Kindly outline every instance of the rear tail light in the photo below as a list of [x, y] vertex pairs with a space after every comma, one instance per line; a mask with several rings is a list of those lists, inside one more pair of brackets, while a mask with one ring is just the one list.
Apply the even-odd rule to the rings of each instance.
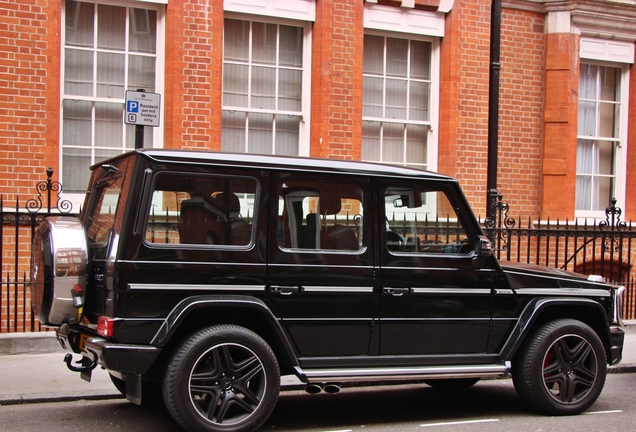
[[85, 288], [82, 286], [78, 284], [74, 284], [74, 285], [71, 291], [74, 306], [78, 308], [82, 307], [84, 305], [85, 293]]
[[98, 318], [98, 326], [97, 331], [99, 335], [106, 337], [112, 337], [114, 332], [114, 325], [115, 321], [111, 318], [102, 316]]

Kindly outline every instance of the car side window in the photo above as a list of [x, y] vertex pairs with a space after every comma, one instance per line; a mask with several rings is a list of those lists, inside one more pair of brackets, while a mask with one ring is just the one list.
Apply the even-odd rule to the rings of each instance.
[[363, 212], [363, 204], [362, 190], [358, 185], [285, 180], [278, 187], [279, 204], [278, 209], [278, 243], [281, 248], [290, 249], [353, 251], [359, 251], [363, 244], [362, 232]]
[[250, 244], [252, 236], [257, 187], [255, 179], [223, 176], [188, 175], [176, 173], [161, 173], [155, 178], [145, 238], [147, 242], [157, 244], [192, 244], [216, 246], [245, 246]]
[[473, 245], [463, 226], [449, 198], [443, 190], [427, 190], [416, 188], [396, 187], [386, 189], [384, 194], [385, 210], [385, 228], [386, 246], [391, 252], [445, 254], [470, 254], [473, 250]]

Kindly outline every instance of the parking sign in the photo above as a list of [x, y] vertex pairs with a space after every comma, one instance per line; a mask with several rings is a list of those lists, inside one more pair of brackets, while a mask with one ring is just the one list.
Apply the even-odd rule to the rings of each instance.
[[161, 95], [157, 93], [151, 93], [127, 90], [125, 94], [126, 99], [125, 108], [126, 106], [125, 119], [125, 123], [128, 124], [148, 126], [158, 127], [160, 123], [160, 113]]

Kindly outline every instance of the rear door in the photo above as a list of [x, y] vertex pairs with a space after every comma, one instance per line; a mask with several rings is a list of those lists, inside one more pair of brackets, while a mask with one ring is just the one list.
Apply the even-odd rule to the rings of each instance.
[[[268, 295], [296, 347], [303, 366], [328, 366], [330, 357], [364, 355], [368, 353], [374, 317], [373, 310], [373, 275], [372, 252], [369, 245], [371, 221], [369, 179], [352, 176], [332, 174], [309, 175], [298, 173], [277, 173], [272, 180], [272, 207], [270, 211], [270, 232], [268, 268]], [[308, 363], [309, 358], [314, 358], [314, 363]]]
[[230, 295], [253, 296], [266, 301], [265, 285], [266, 281], [265, 238], [258, 235], [266, 231], [267, 213], [261, 210], [268, 202], [261, 185], [265, 180], [260, 171], [233, 168], [192, 165], [185, 167], [174, 166], [168, 169], [155, 168], [155, 173], [147, 169], [149, 187], [147, 203], [142, 207], [146, 221], [142, 236], [131, 237], [119, 266], [120, 274], [118, 279], [125, 282], [117, 294], [118, 316], [129, 318], [137, 327], [135, 334], [141, 333], [141, 328], [148, 329], [148, 337], [162, 325], [165, 317], [182, 299], [195, 295]]
[[432, 364], [450, 356], [449, 361], [459, 361], [457, 355], [485, 353], [489, 336], [492, 276], [490, 269], [476, 269], [473, 265], [478, 234], [472, 214], [462, 214], [461, 196], [451, 183], [432, 181], [413, 181], [405, 182], [381, 180], [380, 195], [384, 202], [380, 207], [384, 213], [380, 225], [381, 288], [380, 301], [380, 355], [428, 355]]

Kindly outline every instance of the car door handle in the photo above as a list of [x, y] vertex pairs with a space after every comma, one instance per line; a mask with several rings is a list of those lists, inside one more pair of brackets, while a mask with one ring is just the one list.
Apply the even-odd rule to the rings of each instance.
[[269, 292], [281, 295], [290, 295], [293, 293], [297, 293], [300, 291], [300, 287], [296, 286], [270, 286], [269, 288]]
[[401, 296], [405, 294], [409, 294], [410, 292], [410, 288], [400, 288], [387, 287], [383, 288], [383, 293], [386, 294], [390, 294], [394, 296]]

